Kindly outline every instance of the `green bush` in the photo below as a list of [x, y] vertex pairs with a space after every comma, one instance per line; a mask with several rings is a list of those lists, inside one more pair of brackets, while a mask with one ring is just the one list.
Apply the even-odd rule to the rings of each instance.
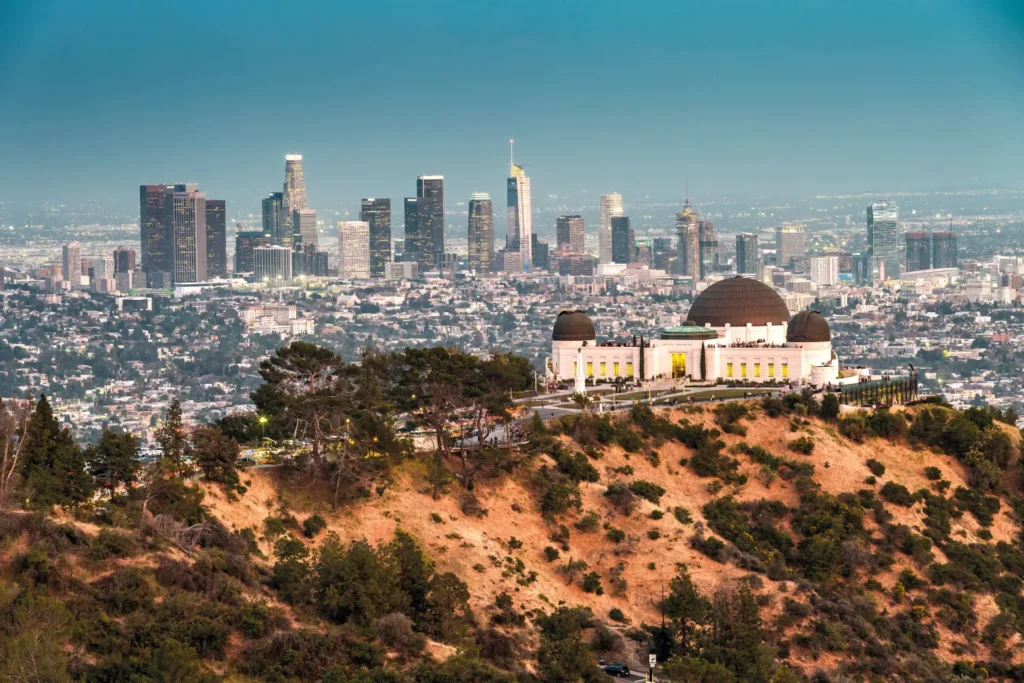
[[666, 490], [662, 487], [644, 480], [636, 480], [629, 485], [629, 489], [632, 493], [653, 503], [656, 505], [659, 504], [661, 496], [665, 494]]
[[600, 575], [598, 572], [590, 572], [583, 577], [582, 582], [582, 587], [585, 592], [590, 593], [594, 593], [598, 595], [603, 595], [604, 593]]
[[625, 540], [626, 536], [625, 532], [623, 530], [613, 527], [609, 526], [606, 531], [606, 538], [612, 542], [617, 544]]
[[600, 526], [600, 515], [596, 512], [592, 510], [589, 511], [574, 523], [574, 527], [581, 532], [590, 533], [597, 531]]
[[925, 468], [924, 473], [927, 478], [932, 481], [936, 481], [942, 479], [942, 472], [938, 467], [930, 466]]
[[887, 501], [899, 505], [906, 507], [913, 505], [914, 499], [908, 489], [903, 485], [892, 482], [886, 482], [879, 491], [879, 495]]
[[691, 512], [687, 509], [677, 505], [673, 510], [673, 514], [679, 523], [686, 525], [692, 524], [693, 520]]
[[802, 436], [788, 443], [788, 448], [793, 451], [805, 455], [809, 455], [814, 452], [815, 445], [814, 440], [807, 436]]
[[623, 612], [620, 608], [612, 608], [609, 612], [609, 619], [616, 622], [621, 623], [626, 623], [627, 620]]
[[314, 514], [306, 519], [303, 523], [303, 532], [306, 537], [313, 538], [316, 536], [328, 526], [326, 522], [319, 514]]
[[558, 550], [551, 546], [546, 546], [543, 551], [546, 562], [552, 562], [560, 558], [560, 554]]
[[873, 475], [877, 476], [881, 476], [885, 473], [886, 469], [885, 465], [879, 461], [873, 458], [866, 461], [866, 465]]

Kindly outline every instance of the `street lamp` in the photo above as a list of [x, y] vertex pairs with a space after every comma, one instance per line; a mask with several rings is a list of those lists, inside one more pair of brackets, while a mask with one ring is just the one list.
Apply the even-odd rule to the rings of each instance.
[[263, 415], [259, 415], [258, 421], [261, 426], [262, 433], [261, 434], [262, 438], [265, 439], [265, 426], [268, 421], [267, 417]]

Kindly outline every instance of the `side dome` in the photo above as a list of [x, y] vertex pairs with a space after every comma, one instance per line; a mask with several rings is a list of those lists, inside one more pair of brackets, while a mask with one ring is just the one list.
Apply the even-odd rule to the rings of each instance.
[[591, 341], [596, 339], [596, 333], [594, 324], [591, 318], [582, 310], [569, 311], [564, 309], [557, 316], [552, 333], [552, 341]]
[[796, 343], [826, 342], [831, 341], [830, 329], [826, 320], [818, 311], [806, 310], [797, 314], [791, 319], [787, 328], [787, 342]]
[[694, 300], [686, 319], [687, 324], [699, 326], [724, 327], [727, 323], [733, 327], [742, 327], [749, 323], [759, 327], [767, 324], [780, 325], [787, 323], [790, 318], [789, 310], [780, 295], [773, 289], [764, 283], [754, 279], [737, 276], [717, 282], [708, 287]]

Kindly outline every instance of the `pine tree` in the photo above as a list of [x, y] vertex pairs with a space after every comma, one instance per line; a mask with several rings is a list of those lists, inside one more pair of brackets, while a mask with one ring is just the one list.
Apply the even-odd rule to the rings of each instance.
[[702, 342], [700, 358], [700, 377], [702, 380], [707, 379], [707, 366], [706, 351], [704, 343]]
[[130, 434], [104, 430], [97, 444], [86, 449], [85, 458], [88, 470], [98, 485], [107, 489], [112, 498], [117, 487], [123, 485], [130, 491], [137, 478], [138, 464], [137, 460], [138, 448], [136, 439]]
[[54, 505], [72, 505], [84, 501], [91, 494], [92, 482], [85, 469], [84, 455], [67, 429], [62, 431], [44, 394], [38, 402], [29, 423], [20, 471], [28, 491], [30, 505], [37, 507], [48, 507]]
[[184, 476], [190, 471], [190, 465], [187, 458], [192, 454], [188, 435], [184, 427], [180, 402], [175, 398], [169, 407], [163, 424], [157, 431], [156, 438], [162, 449], [160, 468], [165, 475], [174, 476]]

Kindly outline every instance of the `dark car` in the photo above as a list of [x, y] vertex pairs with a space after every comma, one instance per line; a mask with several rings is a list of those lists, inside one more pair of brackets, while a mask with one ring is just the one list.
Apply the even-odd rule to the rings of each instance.
[[614, 676], [624, 677], [630, 675], [630, 670], [626, 665], [618, 664], [611, 665], [605, 666], [601, 669], [605, 673]]

